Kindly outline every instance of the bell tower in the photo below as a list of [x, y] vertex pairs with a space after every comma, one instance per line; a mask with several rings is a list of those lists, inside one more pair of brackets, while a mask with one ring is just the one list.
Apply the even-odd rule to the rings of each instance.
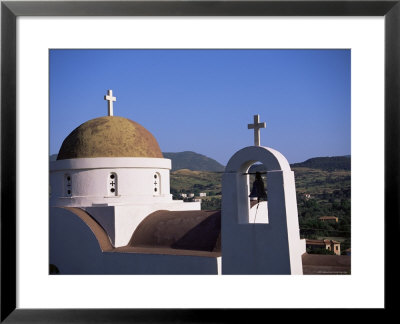
[[[235, 153], [228, 162], [222, 180], [222, 217], [221, 222], [222, 274], [302, 274], [302, 255], [305, 251], [305, 241], [300, 239], [294, 174], [286, 158], [279, 152], [273, 149], [259, 145], [259, 136], [257, 136], [257, 145], [246, 147]], [[253, 223], [249, 221], [250, 213], [250, 191], [248, 169], [256, 162], [261, 162], [267, 171], [268, 213], [268, 222], [262, 223]]]

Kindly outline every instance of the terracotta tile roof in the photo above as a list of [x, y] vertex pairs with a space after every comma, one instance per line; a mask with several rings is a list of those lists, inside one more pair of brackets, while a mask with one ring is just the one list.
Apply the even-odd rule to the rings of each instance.
[[322, 216], [318, 218], [321, 220], [334, 220], [338, 219], [338, 217], [332, 216]]
[[328, 239], [320, 240], [310, 239], [306, 239], [306, 244], [309, 245], [319, 245], [334, 244], [340, 244], [340, 242], [333, 240], [326, 240]]
[[142, 254], [150, 254], [171, 255], [192, 256], [209, 257], [213, 258], [220, 257], [221, 253], [220, 251], [212, 252], [195, 250], [175, 249], [171, 248], [155, 247], [136, 247], [124, 246], [122, 247], [118, 247], [113, 250], [108, 252]]
[[306, 245], [320, 245], [324, 246], [326, 245], [324, 241], [325, 240], [316, 240], [306, 239]]
[[151, 247], [206, 251], [210, 252], [212, 251], [216, 252], [221, 250], [220, 236], [221, 228], [221, 211], [171, 211], [161, 210], [153, 213], [148, 216], [139, 224], [127, 246], [134, 247]]

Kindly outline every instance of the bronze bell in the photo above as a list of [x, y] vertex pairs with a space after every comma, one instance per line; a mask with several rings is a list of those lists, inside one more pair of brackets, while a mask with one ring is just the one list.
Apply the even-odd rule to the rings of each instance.
[[253, 184], [253, 186], [251, 192], [249, 196], [251, 198], [257, 198], [259, 202], [261, 199], [266, 200], [267, 200], [267, 194], [264, 187], [264, 183], [260, 172], [256, 172], [255, 180]]

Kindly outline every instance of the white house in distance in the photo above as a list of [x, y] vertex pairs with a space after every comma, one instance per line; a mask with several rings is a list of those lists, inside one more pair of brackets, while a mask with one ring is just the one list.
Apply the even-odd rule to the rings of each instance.
[[[186, 202], [172, 199], [170, 192], [170, 178], [171, 160], [164, 159], [156, 140], [150, 132], [134, 121], [113, 115], [113, 104], [116, 100], [110, 89], [105, 98], [108, 102], [108, 115], [90, 120], [79, 126], [66, 137], [59, 151], [57, 160], [50, 163], [50, 263], [56, 266], [62, 274], [302, 274], [302, 255], [305, 251], [305, 240], [300, 240], [299, 233], [294, 177], [287, 160], [277, 151], [260, 145], [259, 130], [266, 125], [258, 122], [258, 115], [254, 116], [255, 123], [248, 126], [255, 130], [255, 144], [235, 153], [228, 163], [222, 181], [222, 211], [200, 211], [200, 202]], [[268, 201], [250, 203], [248, 169], [256, 162], [262, 162], [268, 171], [267, 178]]]

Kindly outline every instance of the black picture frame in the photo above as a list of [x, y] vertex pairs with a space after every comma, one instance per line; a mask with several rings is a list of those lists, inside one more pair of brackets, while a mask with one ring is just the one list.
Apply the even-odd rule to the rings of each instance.
[[[385, 252], [385, 293], [385, 310], [393, 309], [395, 300], [390, 298], [399, 280], [395, 268], [389, 266], [390, 257], [397, 255], [393, 241], [399, 235], [399, 157], [400, 153], [399, 136], [400, 116], [399, 112], [400, 96], [400, 0], [343, 1], [325, 0], [301, 1], [297, 0], [221, 1], [180, 1], [1, 1], [1, 242], [1, 306], [0, 321], [7, 323], [79, 323], [178, 322], [190, 323], [197, 322], [225, 322], [235, 317], [239, 310], [217, 309], [212, 310], [178, 309], [16, 309], [16, 302], [16, 161], [16, 34], [16, 19], [20, 16], [383, 16], [385, 20], [385, 176]], [[262, 310], [240, 310], [241, 314], [251, 312], [251, 317], [255, 319]]]

